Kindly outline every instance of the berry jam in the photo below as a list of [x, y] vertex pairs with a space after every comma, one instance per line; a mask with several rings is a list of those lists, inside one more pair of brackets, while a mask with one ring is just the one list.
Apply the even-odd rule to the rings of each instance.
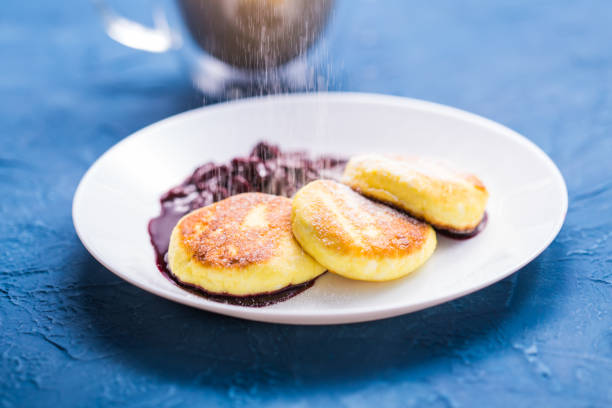
[[259, 192], [289, 197], [306, 184], [317, 179], [326, 178], [338, 179], [341, 175], [347, 160], [327, 156], [322, 156], [313, 159], [304, 151], [283, 152], [276, 146], [261, 141], [252, 150], [248, 156], [234, 158], [228, 162], [220, 164], [209, 162], [197, 168], [183, 183], [168, 190], [160, 199], [162, 209], [160, 215], [150, 220], [148, 229], [152, 243], [156, 253], [156, 262], [159, 269], [164, 275], [180, 286], [214, 301], [245, 306], [262, 307], [288, 299], [300, 293], [313, 285], [314, 280], [298, 285], [292, 285], [277, 292], [245, 297], [210, 293], [198, 287], [180, 282], [169, 269], [166, 260], [171, 232], [181, 217], [194, 210], [237, 194], [248, 192]]
[[471, 238], [479, 234], [486, 227], [488, 220], [488, 214], [485, 212], [482, 219], [478, 225], [474, 229], [470, 231], [461, 231], [448, 229], [436, 228], [437, 232], [447, 237], [458, 240], [463, 240]]

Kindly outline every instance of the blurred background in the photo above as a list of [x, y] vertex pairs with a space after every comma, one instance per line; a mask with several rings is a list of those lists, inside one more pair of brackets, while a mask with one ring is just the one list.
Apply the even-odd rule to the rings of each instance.
[[[94, 160], [111, 146], [138, 129], [169, 116], [214, 101], [197, 91], [177, 50], [153, 54], [124, 47], [106, 36], [98, 9], [89, 1], [36, 2], [4, 0], [0, 8], [0, 397], [1, 406], [86, 405], [175, 406], [187, 404], [307, 406], [317, 404], [340, 406], [370, 406], [384, 402], [391, 406], [505, 406], [608, 406], [612, 401], [609, 384], [612, 377], [612, 325], [610, 319], [610, 267], [612, 260], [610, 167], [612, 116], [612, 6], [609, 1], [437, 0], [426, 2], [399, 0], [337, 0], [319, 44], [317, 66], [324, 74], [323, 88], [334, 91], [376, 92], [418, 98], [458, 107], [498, 121], [533, 140], [557, 163], [566, 179], [570, 194], [570, 212], [560, 236], [544, 254], [517, 274], [476, 294], [421, 312], [384, 321], [336, 327], [295, 327], [248, 322], [193, 310], [143, 292], [107, 272], [81, 246], [71, 225], [70, 206], [77, 183]], [[119, 14], [152, 26], [150, 1], [109, 2]]]
[[[582, 117], [597, 93], [602, 98], [609, 86], [606, 61], [610, 58], [602, 40], [609, 35], [608, 25], [610, 14], [603, 1], [574, 2], [570, 1], [497, 1], [491, 4], [475, 0], [460, 2], [438, 0], [426, 5], [411, 1], [338, 0], [323, 38], [326, 54], [321, 64], [330, 72], [329, 89], [404, 95], [452, 105], [486, 116], [515, 128], [520, 125], [518, 118], [539, 128], [517, 130], [528, 135], [553, 131], [543, 119], [554, 121], [549, 115]], [[99, 16], [92, 2], [70, 0], [57, 7], [8, 0], [2, 14], [2, 92], [5, 99], [18, 98], [27, 102], [22, 108], [41, 121], [50, 120], [60, 121], [70, 114], [69, 107], [77, 105], [81, 108], [76, 121], [65, 121], [66, 127], [84, 119], [88, 124], [80, 133], [102, 126], [120, 126], [116, 131], [122, 136], [155, 120], [202, 104], [203, 98], [196, 92], [176, 50], [157, 55], [133, 50], [115, 43], [106, 36]], [[152, 1], [109, 2], [122, 15], [152, 26]], [[5, 125], [23, 116], [23, 112], [12, 112], [8, 109]], [[48, 119], [35, 114], [47, 105], [53, 106]], [[540, 120], [531, 120], [536, 113], [535, 106]]]

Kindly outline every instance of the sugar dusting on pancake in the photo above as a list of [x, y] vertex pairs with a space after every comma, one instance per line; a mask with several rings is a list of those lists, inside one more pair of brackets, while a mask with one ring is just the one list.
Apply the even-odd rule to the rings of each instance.
[[292, 230], [297, 240], [308, 253], [331, 272], [353, 279], [373, 281], [382, 281], [394, 279], [404, 276], [420, 267], [432, 254], [436, 246], [436, 235], [432, 227], [385, 205], [371, 201], [357, 193], [347, 186], [330, 180], [317, 180], [304, 187], [294, 196], [292, 214]]
[[318, 203], [311, 208], [312, 224], [315, 230], [325, 238], [325, 244], [339, 249], [348, 253], [352, 252], [362, 254], [369, 253], [384, 256], [396, 256], [419, 249], [423, 244], [430, 229], [428, 225], [382, 204], [375, 202], [355, 193], [347, 186], [331, 181], [316, 182], [318, 188], [310, 190], [310, 199]]
[[364, 195], [395, 206], [433, 225], [437, 228], [452, 231], [456, 233], [471, 233], [477, 228], [483, 219], [488, 199], [488, 192], [481, 180], [473, 174], [455, 169], [449, 164], [437, 159], [373, 154], [352, 157], [345, 169], [342, 182]]

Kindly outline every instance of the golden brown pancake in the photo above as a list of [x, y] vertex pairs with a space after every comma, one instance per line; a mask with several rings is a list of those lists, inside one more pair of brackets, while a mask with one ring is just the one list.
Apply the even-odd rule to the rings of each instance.
[[468, 233], [474, 230], [483, 219], [488, 199], [488, 192], [483, 183], [475, 175], [455, 170], [448, 163], [430, 158], [404, 157], [374, 154], [353, 157], [348, 163], [341, 181], [364, 195], [385, 202], [402, 209], [416, 217], [432, 224], [437, 228], [458, 232]]
[[384, 281], [401, 277], [413, 271], [423, 264], [432, 254], [436, 246], [436, 235], [434, 230], [428, 225], [385, 205], [371, 201], [342, 184], [329, 180], [319, 180], [310, 183], [298, 191], [293, 199], [292, 226], [294, 235], [305, 251], [330, 271], [349, 278], [370, 281]]
[[168, 262], [171, 272], [180, 282], [195, 286], [211, 293], [244, 296], [274, 292], [289, 286], [310, 281], [324, 272], [325, 268], [303, 251], [293, 237], [290, 224], [291, 200], [282, 197], [259, 193], [247, 193], [234, 196], [191, 212], [182, 218], [172, 232], [168, 256]]

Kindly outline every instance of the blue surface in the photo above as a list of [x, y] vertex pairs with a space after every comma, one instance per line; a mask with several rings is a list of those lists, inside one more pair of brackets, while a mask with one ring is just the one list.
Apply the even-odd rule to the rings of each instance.
[[[79, 242], [71, 224], [71, 199], [80, 177], [101, 153], [135, 130], [170, 115], [197, 106], [202, 102], [173, 54], [155, 55], [129, 50], [106, 38], [90, 3], [85, 1], [37, 2], [3, 0], [0, 15], [0, 406], [217, 406], [429, 406], [544, 406], [603, 407], [612, 405], [612, 60], [612, 4], [608, 1], [341, 1], [329, 32], [329, 65], [337, 79], [334, 88], [406, 95], [451, 105], [489, 117], [521, 132], [543, 148], [560, 167], [569, 187], [570, 207], [565, 226], [551, 247], [517, 274], [476, 294], [418, 313], [371, 323], [330, 327], [298, 327], [255, 323], [211, 314], [165, 301], [123, 282], [93, 260]], [[126, 14], [143, 19], [147, 2], [137, 1], [121, 5]]]

